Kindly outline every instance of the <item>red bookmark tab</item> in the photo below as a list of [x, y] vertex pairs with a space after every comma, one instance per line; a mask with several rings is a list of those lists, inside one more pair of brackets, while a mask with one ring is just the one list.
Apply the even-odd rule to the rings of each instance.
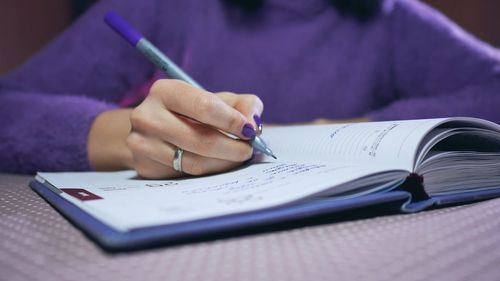
[[82, 201], [86, 201], [104, 199], [84, 189], [76, 188], [61, 188], [62, 191]]

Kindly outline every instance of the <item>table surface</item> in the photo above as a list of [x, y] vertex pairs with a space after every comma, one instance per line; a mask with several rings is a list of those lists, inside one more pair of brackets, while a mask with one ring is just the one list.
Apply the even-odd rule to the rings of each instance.
[[218, 280], [394, 280], [500, 280], [500, 199], [407, 215], [395, 215], [324, 224], [173, 246], [128, 253], [114, 254], [104, 252], [35, 193], [27, 185], [32, 176], [0, 174], [0, 280]]

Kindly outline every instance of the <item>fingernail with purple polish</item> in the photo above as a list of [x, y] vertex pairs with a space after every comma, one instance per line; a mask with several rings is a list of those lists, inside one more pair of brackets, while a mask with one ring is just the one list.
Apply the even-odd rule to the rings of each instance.
[[260, 134], [262, 131], [262, 126], [263, 128], [262, 124], [263, 125], [261, 120], [259, 116], [255, 114], [253, 117], [255, 122], [257, 126], [257, 130]]
[[246, 137], [247, 138], [252, 138], [256, 136], [256, 132], [252, 125], [248, 123], [244, 125], [242, 131], [242, 135]]

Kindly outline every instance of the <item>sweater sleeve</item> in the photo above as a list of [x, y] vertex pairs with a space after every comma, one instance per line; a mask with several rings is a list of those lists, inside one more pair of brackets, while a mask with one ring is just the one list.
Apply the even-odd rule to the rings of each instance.
[[64, 33], [19, 68], [0, 78], [0, 171], [29, 173], [39, 171], [90, 170], [86, 146], [88, 133], [95, 117], [102, 112], [116, 107], [116, 103], [125, 92], [145, 81], [153, 72], [151, 65], [146, 61], [103, 23], [103, 15], [110, 10], [116, 10], [126, 18], [148, 37], [154, 38], [156, 13], [154, 1], [116, 0], [118, 1], [102, 0], [94, 6]]
[[392, 55], [391, 69], [394, 85], [393, 102], [372, 112], [370, 118], [377, 120], [425, 118], [455, 116], [467, 116], [483, 118], [496, 122], [500, 122], [500, 114], [497, 109], [500, 104], [500, 55], [499, 51], [471, 36], [442, 15], [425, 4], [411, 0], [401, 0], [393, 2], [388, 22], [391, 36], [390, 51]]
[[37, 92], [18, 92], [12, 91], [0, 96], [0, 120], [2, 126], [0, 136], [0, 171], [9, 172], [31, 173], [41, 171], [87, 170], [91, 169], [87, 156], [87, 135], [94, 119], [101, 112], [112, 109], [114, 105], [84, 96], [68, 95], [56, 95]]

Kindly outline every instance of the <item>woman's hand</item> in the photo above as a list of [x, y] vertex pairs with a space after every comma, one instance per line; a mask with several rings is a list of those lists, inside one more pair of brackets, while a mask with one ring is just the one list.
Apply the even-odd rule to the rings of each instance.
[[[252, 148], [247, 142], [227, 136], [220, 131], [229, 133], [242, 139], [248, 139], [254, 137], [256, 125], [254, 119], [254, 115], [260, 116], [264, 106], [256, 95], [238, 95], [226, 92], [214, 94], [198, 89], [178, 80], [158, 80], [152, 87], [148, 96], [138, 107], [131, 111], [119, 113], [130, 117], [130, 122], [128, 128], [130, 132], [126, 138], [126, 148], [129, 152], [115, 153], [117, 160], [127, 167], [136, 169], [140, 176], [153, 179], [178, 177], [182, 174], [173, 169], [173, 161], [176, 148], [184, 149], [182, 160], [182, 169], [184, 173], [192, 175], [201, 175], [225, 171], [236, 167], [252, 157]], [[104, 129], [109, 126], [100, 126], [96, 123], [101, 119], [114, 120], [105, 116], [99, 116], [96, 120], [89, 135], [89, 158], [96, 169], [110, 170], [97, 163], [93, 163], [93, 159], [99, 160], [105, 157], [91, 157], [96, 155], [96, 133], [91, 131], [94, 127]], [[115, 121], [117, 126], [125, 127], [121, 123]]]

